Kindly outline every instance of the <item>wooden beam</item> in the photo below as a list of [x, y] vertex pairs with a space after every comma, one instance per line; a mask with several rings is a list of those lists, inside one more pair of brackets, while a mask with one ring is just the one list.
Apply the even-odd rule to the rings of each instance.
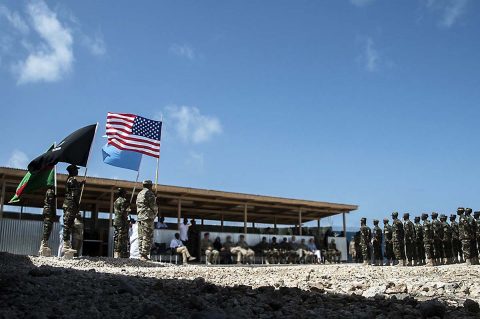
[[248, 210], [247, 203], [245, 203], [244, 206], [244, 234], [247, 234], [247, 216]]

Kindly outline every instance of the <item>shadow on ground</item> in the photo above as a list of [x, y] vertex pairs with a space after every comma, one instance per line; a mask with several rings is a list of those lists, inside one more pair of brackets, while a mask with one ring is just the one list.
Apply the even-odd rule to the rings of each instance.
[[395, 318], [480, 318], [480, 313], [469, 312], [463, 307], [448, 307], [438, 301], [420, 302], [408, 297], [402, 300], [377, 298], [367, 299], [363, 297], [327, 293], [318, 289], [303, 291], [299, 289], [282, 287], [278, 289], [269, 286], [253, 289], [248, 286], [223, 287], [205, 282], [201, 277], [192, 281], [184, 280], [146, 278], [139, 276], [128, 276], [96, 272], [94, 268], [86, 271], [47, 266], [35, 267], [27, 257], [0, 253], [0, 318], [130, 318], [233, 318]]

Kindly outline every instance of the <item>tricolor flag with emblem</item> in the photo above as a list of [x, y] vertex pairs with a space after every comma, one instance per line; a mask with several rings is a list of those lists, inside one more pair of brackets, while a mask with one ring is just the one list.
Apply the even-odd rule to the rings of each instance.
[[[31, 193], [36, 190], [49, 187], [54, 186], [55, 182], [55, 170], [53, 165], [44, 167], [40, 170], [33, 173], [27, 171], [27, 173], [19, 184], [12, 199], [8, 203], [15, 203], [19, 202], [24, 194]], [[52, 150], [55, 147], [52, 145], [47, 152]]]
[[108, 139], [108, 145], [114, 146], [118, 149], [128, 151], [132, 151], [158, 158], [160, 154], [160, 143], [162, 122], [149, 119], [134, 114], [118, 113], [109, 112], [107, 115], [106, 134]]

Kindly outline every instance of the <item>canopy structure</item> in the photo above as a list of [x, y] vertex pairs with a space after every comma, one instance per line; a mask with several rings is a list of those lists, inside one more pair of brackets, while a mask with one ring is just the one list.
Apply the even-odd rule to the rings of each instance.
[[[300, 225], [305, 222], [316, 220], [338, 214], [343, 214], [344, 227], [345, 229], [345, 214], [358, 209], [357, 205], [352, 205], [258, 195], [164, 185], [158, 185], [157, 195], [160, 214], [165, 217], [177, 217], [179, 222], [183, 216], [191, 218], [222, 221], [232, 221], [243, 222], [246, 230], [248, 223], [258, 223]], [[135, 185], [138, 192], [143, 185], [131, 181], [92, 177], [88, 177], [81, 203], [81, 210], [86, 210], [94, 212], [112, 212], [115, 191], [119, 187], [125, 188], [130, 195]], [[3, 214], [3, 207], [13, 195], [17, 186], [25, 174], [26, 170], [7, 168], [0, 168], [1, 199], [0, 204], [0, 219]], [[26, 195], [20, 206], [42, 207], [44, 196], [42, 192]], [[60, 206], [63, 201], [64, 187], [67, 176], [63, 174], [58, 174], [58, 202]]]

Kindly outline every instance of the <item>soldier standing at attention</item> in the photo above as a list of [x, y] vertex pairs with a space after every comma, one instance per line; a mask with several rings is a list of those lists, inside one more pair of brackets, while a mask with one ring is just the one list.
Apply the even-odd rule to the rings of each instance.
[[403, 217], [404, 221], [405, 246], [406, 256], [408, 260], [408, 266], [414, 266], [416, 258], [415, 253], [415, 243], [416, 239], [415, 234], [415, 227], [411, 220], [409, 218], [409, 213], [404, 213]]
[[438, 213], [434, 212], [432, 212], [431, 216], [434, 235], [434, 256], [435, 262], [433, 262], [437, 265], [441, 265], [442, 264], [443, 252], [443, 244], [442, 240], [443, 236], [443, 228], [441, 222], [437, 219], [438, 215]]
[[471, 241], [471, 237], [470, 226], [468, 220], [464, 214], [465, 210], [461, 207], [457, 209], [457, 215], [459, 215], [459, 224], [458, 222], [459, 230], [459, 236], [462, 244], [463, 256], [465, 261], [467, 265], [471, 265], [471, 247], [470, 249]]
[[453, 263], [452, 240], [452, 231], [451, 227], [447, 222], [447, 216], [442, 214], [440, 217], [440, 220], [442, 224], [443, 230], [443, 239], [442, 237], [443, 248], [444, 258], [446, 259], [444, 263], [449, 264]]
[[64, 224], [63, 229], [63, 252], [67, 252], [75, 253], [75, 249], [72, 249], [71, 242], [71, 236], [74, 225], [74, 221], [79, 211], [79, 202], [80, 198], [81, 188], [85, 183], [85, 181], [79, 182], [75, 179], [78, 174], [78, 167], [74, 165], [70, 165], [66, 168], [69, 174], [67, 179], [66, 184], [65, 198], [62, 206], [64, 213], [63, 220]]
[[377, 266], [381, 266], [383, 265], [382, 244], [382, 229], [378, 226], [379, 222], [376, 218], [373, 222], [374, 226], [373, 231], [373, 244], [374, 264]]
[[367, 219], [363, 217], [362, 219], [361, 217], [361, 225], [360, 229], [361, 235], [361, 240], [360, 242], [363, 260], [363, 264], [364, 266], [369, 265], [369, 246], [371, 239], [371, 230], [366, 224]]
[[480, 211], [475, 211], [474, 213], [474, 217], [477, 225], [476, 230], [475, 237], [476, 235], [477, 253], [477, 265], [478, 263], [478, 253], [480, 250]]
[[398, 218], [398, 212], [392, 212], [393, 223], [392, 227], [393, 247], [395, 257], [398, 261], [397, 266], [405, 266], [405, 251], [404, 240], [405, 236], [403, 224]]
[[421, 217], [421, 218], [423, 222], [423, 239], [425, 252], [427, 260], [426, 266], [432, 266], [434, 265], [433, 261], [434, 255], [434, 238], [433, 227], [431, 223], [428, 219], [428, 214], [424, 213], [423, 213]]
[[424, 265], [425, 263], [425, 251], [423, 241], [423, 227], [420, 222], [420, 218], [421, 217], [417, 216], [414, 219], [415, 225], [414, 223], [416, 239], [415, 240], [416, 262], [417, 265]]
[[465, 210], [465, 214], [467, 219], [470, 226], [470, 241], [471, 239], [470, 247], [471, 251], [470, 254], [471, 264], [478, 264], [478, 253], [476, 245], [477, 245], [476, 236], [477, 228], [477, 224], [475, 219], [471, 216], [472, 212], [472, 208], [466, 208]]
[[114, 258], [129, 258], [128, 247], [128, 243], [129, 239], [128, 234], [129, 227], [128, 216], [129, 204], [126, 198], [126, 191], [122, 188], [118, 188], [117, 195], [118, 193], [118, 197], [114, 203], [114, 211], [115, 215], [113, 223], [114, 229]]
[[455, 219], [456, 219], [456, 215], [451, 213], [450, 218], [450, 224], [452, 231], [452, 242], [453, 262], [456, 263], [463, 262], [463, 255], [460, 238], [459, 233], [459, 226]]
[[391, 262], [392, 266], [394, 262], [393, 243], [392, 231], [392, 227], [393, 226], [389, 225], [389, 220], [385, 218], [383, 221], [384, 223], [383, 234], [385, 249], [385, 253], [386, 263], [385, 265], [389, 266]]
[[47, 189], [44, 201], [43, 214], [43, 235], [39, 252], [39, 256], [51, 257], [51, 250], [48, 246], [48, 242], [53, 226], [53, 220], [56, 215], [56, 204], [55, 200], [56, 196], [55, 193], [54, 188], [55, 187], [51, 186]]
[[151, 180], [145, 180], [143, 183], [143, 189], [138, 193], [136, 202], [138, 221], [138, 236], [140, 256], [140, 260], [149, 260], [149, 254], [151, 249], [154, 224], [154, 220], [158, 212], [155, 195], [151, 189], [152, 189], [153, 184]]

